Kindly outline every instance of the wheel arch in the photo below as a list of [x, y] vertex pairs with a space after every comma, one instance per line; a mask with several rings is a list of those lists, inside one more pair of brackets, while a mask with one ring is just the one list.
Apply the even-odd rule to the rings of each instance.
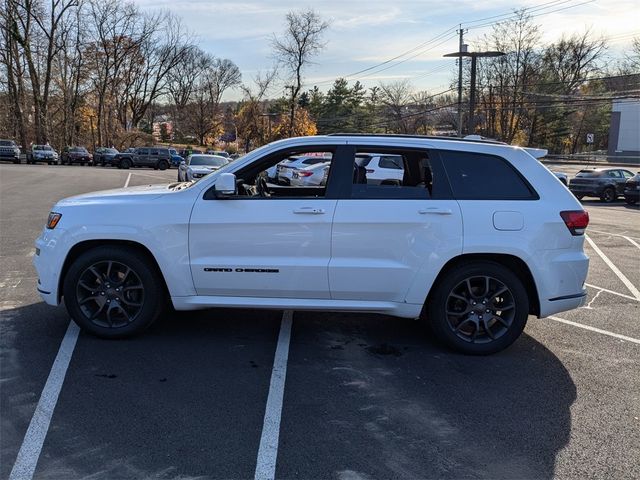
[[540, 312], [540, 304], [538, 292], [531, 270], [523, 260], [515, 255], [490, 253], [472, 253], [468, 254], [462, 254], [449, 260], [442, 268], [435, 279], [425, 301], [426, 306], [429, 302], [434, 286], [451, 271], [461, 265], [473, 262], [490, 261], [502, 265], [517, 274], [522, 281], [529, 298], [529, 314], [539, 316]]
[[96, 247], [113, 246], [125, 247], [137, 251], [151, 262], [152, 267], [156, 270], [162, 280], [162, 284], [167, 295], [169, 295], [169, 291], [166, 280], [157, 260], [150, 250], [142, 244], [134, 241], [126, 240], [108, 239], [110, 240], [88, 240], [82, 241], [74, 245], [68, 252], [64, 262], [58, 282], [58, 303], [62, 297], [64, 281], [70, 267], [77, 258], [84, 253]]

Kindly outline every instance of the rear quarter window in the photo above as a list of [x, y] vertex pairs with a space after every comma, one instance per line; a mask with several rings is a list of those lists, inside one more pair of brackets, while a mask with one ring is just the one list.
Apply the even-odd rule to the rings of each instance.
[[498, 156], [468, 152], [448, 151], [441, 151], [440, 153], [452, 190], [454, 198], [464, 200], [529, 200], [539, 198], [534, 190], [519, 172], [506, 160]]

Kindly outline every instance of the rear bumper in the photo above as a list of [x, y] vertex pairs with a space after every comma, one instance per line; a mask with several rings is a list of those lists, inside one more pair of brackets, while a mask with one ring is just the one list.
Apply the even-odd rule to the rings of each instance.
[[540, 317], [546, 317], [553, 314], [577, 308], [585, 304], [587, 297], [587, 292], [584, 286], [588, 271], [589, 259], [583, 251], [556, 251], [543, 252], [537, 259], [538, 268], [542, 267], [536, 279], [540, 302]]

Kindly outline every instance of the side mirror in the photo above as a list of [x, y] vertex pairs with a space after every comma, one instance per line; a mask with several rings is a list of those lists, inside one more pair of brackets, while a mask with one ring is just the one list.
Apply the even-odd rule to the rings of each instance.
[[214, 185], [214, 189], [217, 197], [222, 197], [236, 194], [236, 176], [231, 173], [222, 173], [217, 179]]

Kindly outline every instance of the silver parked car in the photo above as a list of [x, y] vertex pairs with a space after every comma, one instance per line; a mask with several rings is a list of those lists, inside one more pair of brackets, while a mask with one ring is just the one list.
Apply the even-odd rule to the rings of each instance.
[[222, 156], [202, 154], [194, 154], [187, 157], [186, 161], [181, 162], [178, 168], [178, 181], [181, 182], [196, 180], [201, 178], [209, 174], [223, 166], [229, 163], [228, 159]]

